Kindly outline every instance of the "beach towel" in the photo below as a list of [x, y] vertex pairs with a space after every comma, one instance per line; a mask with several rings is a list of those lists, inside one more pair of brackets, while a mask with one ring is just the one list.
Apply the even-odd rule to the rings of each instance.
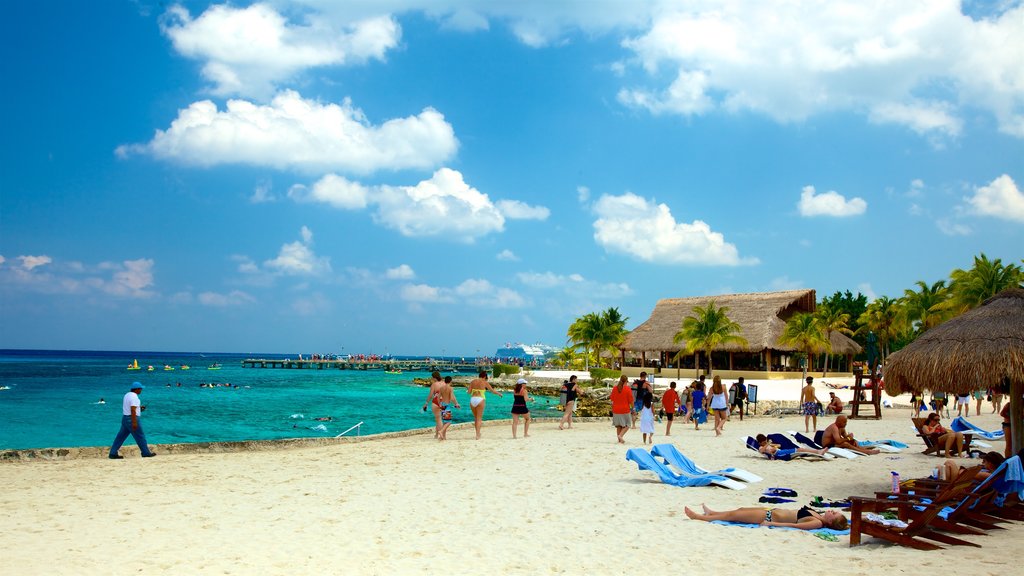
[[764, 478], [745, 470], [730, 467], [711, 472], [701, 467], [684, 455], [674, 444], [655, 444], [651, 449], [651, 454], [663, 458], [665, 461], [685, 474], [694, 475], [712, 474], [724, 476], [745, 482], [760, 482]]
[[[802, 530], [797, 528], [776, 526], [770, 526], [766, 528], [777, 530], [792, 530], [814, 534], [827, 534], [835, 536], [848, 536], [850, 532], [848, 529], [842, 531], [829, 528], [821, 528], [814, 530]], [[758, 524], [754, 524], [735, 522], [720, 520], [714, 520], [709, 523], [722, 525], [742, 527], [743, 528], [760, 528], [765, 527]]]
[[984, 430], [966, 420], [965, 418], [958, 416], [951, 421], [950, 425], [950, 429], [957, 432], [966, 433], [970, 433], [975, 436], [979, 436], [988, 440], [999, 440], [1004, 438], [1004, 431], [1001, 430], [993, 432]]
[[996, 491], [1003, 494], [1016, 493], [1019, 500], [1024, 500], [1024, 467], [1021, 462], [1020, 456], [1016, 455], [1010, 458], [1005, 460], [1001, 467], [1006, 467], [1006, 472], [1004, 477], [996, 481], [993, 486]]
[[858, 446], [867, 447], [873, 447], [881, 452], [892, 453], [897, 453], [908, 447], [907, 445], [893, 440], [881, 440], [877, 441], [869, 440], [857, 441]]

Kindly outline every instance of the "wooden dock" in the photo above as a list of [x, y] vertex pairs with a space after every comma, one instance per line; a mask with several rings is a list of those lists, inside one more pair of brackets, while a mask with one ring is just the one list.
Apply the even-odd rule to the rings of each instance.
[[493, 365], [464, 362], [413, 360], [386, 360], [368, 361], [348, 360], [278, 359], [248, 358], [241, 361], [244, 368], [269, 368], [273, 369], [360, 370], [365, 371], [369, 370], [413, 372], [429, 372], [436, 371], [444, 373], [464, 373], [468, 375], [475, 375], [482, 370], [491, 371]]

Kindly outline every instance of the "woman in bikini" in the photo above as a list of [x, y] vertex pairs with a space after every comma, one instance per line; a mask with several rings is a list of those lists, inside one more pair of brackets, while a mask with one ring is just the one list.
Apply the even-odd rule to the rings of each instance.
[[442, 421], [442, 426], [439, 437], [439, 440], [443, 441], [447, 439], [446, 436], [448, 430], [453, 421], [452, 404], [457, 408], [461, 408], [454, 394], [451, 376], [446, 376], [441, 394], [441, 402], [440, 406]]
[[691, 519], [706, 521], [718, 520], [767, 526], [786, 527], [808, 530], [827, 528], [838, 530], [845, 530], [847, 526], [847, 518], [837, 511], [831, 510], [820, 513], [806, 506], [798, 510], [778, 508], [770, 509], [752, 507], [742, 508], [726, 511], [715, 511], [702, 504], [703, 513], [698, 513], [687, 507], [683, 508], [686, 514]]
[[423, 406], [425, 412], [429, 404], [435, 418], [435, 438], [440, 439], [442, 427], [441, 402], [441, 395], [444, 387], [444, 383], [439, 372], [435, 371], [432, 374], [432, 379], [426, 400]]
[[474, 425], [476, 433], [476, 439], [479, 440], [481, 436], [482, 418], [485, 406], [485, 393], [489, 391], [503, 397], [503, 394], [492, 387], [488, 380], [488, 375], [487, 371], [479, 371], [479, 377], [471, 381], [467, 388], [470, 396], [470, 405], [474, 418]]

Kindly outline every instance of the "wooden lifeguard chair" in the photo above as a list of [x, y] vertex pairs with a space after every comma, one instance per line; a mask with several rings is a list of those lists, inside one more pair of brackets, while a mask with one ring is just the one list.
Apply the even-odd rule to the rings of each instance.
[[[850, 403], [851, 413], [849, 419], [881, 419], [881, 379], [877, 375], [876, 370], [872, 369], [866, 379], [862, 368], [854, 368], [855, 383], [853, 389], [853, 398]], [[869, 414], [868, 407], [874, 407], [874, 414]], [[862, 404], [865, 408], [865, 413], [861, 415], [860, 410]], [[870, 392], [870, 396], [860, 399], [866, 392]]]

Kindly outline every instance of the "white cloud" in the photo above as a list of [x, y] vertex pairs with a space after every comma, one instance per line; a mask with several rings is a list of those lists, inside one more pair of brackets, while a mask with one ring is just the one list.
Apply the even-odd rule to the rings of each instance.
[[534, 220], [546, 220], [550, 214], [550, 210], [542, 206], [531, 206], [525, 203], [514, 200], [500, 200], [496, 202], [496, 206], [505, 217], [509, 219]]
[[966, 236], [972, 234], [972, 229], [967, 225], [951, 220], [948, 218], [941, 218], [936, 221], [936, 225], [942, 233], [948, 236]]
[[276, 197], [272, 194], [272, 185], [268, 182], [261, 182], [254, 188], [253, 193], [249, 198], [250, 202], [255, 204], [272, 202], [276, 201]]
[[867, 203], [862, 198], [856, 197], [849, 200], [837, 192], [833, 191], [816, 194], [814, 186], [805, 186], [802, 190], [798, 206], [800, 215], [806, 217], [822, 216], [845, 217], [860, 215], [866, 211]]
[[397, 267], [393, 268], [387, 270], [385, 276], [389, 279], [401, 279], [406, 280], [415, 278], [415, 273], [409, 265], [405, 264], [402, 264]]
[[805, 287], [806, 285], [803, 281], [790, 279], [788, 276], [781, 276], [773, 279], [769, 282], [768, 289], [770, 291], [784, 291], [800, 289]]
[[969, 204], [971, 213], [983, 216], [989, 216], [1024, 223], [1024, 195], [1010, 176], [1003, 174], [987, 185], [976, 188], [973, 195], [964, 199]]
[[698, 219], [689, 224], [676, 222], [667, 205], [653, 203], [630, 192], [620, 196], [602, 195], [593, 207], [598, 219], [593, 223], [595, 241], [609, 252], [619, 253], [641, 261], [668, 264], [711, 265], [726, 265], [731, 266], [757, 263], [756, 259], [740, 258], [736, 247], [726, 241], [721, 233], [713, 232], [708, 224]]
[[588, 202], [590, 197], [590, 189], [585, 186], [578, 186], [576, 190], [579, 203], [584, 204]]
[[170, 39], [176, 51], [186, 57], [204, 62], [201, 74], [213, 84], [212, 92], [219, 95], [246, 95], [265, 96], [273, 92], [275, 85], [290, 80], [298, 73], [313, 67], [357, 64], [372, 59], [382, 60], [387, 51], [397, 46], [401, 35], [400, 26], [390, 17], [375, 17], [355, 22], [333, 22], [315, 13], [308, 13], [305, 24], [290, 23], [269, 4], [258, 3], [244, 8], [237, 8], [227, 5], [213, 5], [194, 20], [187, 10], [179, 5], [172, 6], [161, 19], [161, 29]]
[[714, 110], [759, 112], [781, 122], [800, 121], [814, 115], [838, 111], [865, 113], [872, 122], [893, 123], [936, 138], [957, 137], [972, 107], [986, 110], [995, 116], [1002, 131], [1024, 138], [1024, 41], [1024, 4], [978, 20], [963, 16], [959, 2], [893, 2], [885, 0], [816, 0], [780, 3], [714, 2], [660, 3], [649, 5], [650, 28], [622, 43], [650, 76], [649, 85], [623, 87], [618, 98], [624, 103], [659, 113], [694, 115]]
[[634, 292], [627, 283], [601, 283], [587, 279], [578, 273], [564, 274], [558, 274], [550, 272], [521, 272], [516, 275], [517, 279], [524, 285], [537, 289], [560, 290], [575, 298], [615, 298], [629, 295]]
[[213, 307], [230, 307], [246, 305], [255, 303], [256, 299], [252, 296], [242, 291], [234, 290], [226, 294], [211, 292], [203, 292], [199, 294], [197, 298], [201, 305]]
[[156, 294], [148, 290], [154, 283], [153, 271], [154, 261], [150, 259], [125, 260], [119, 265], [111, 265], [114, 271], [111, 279], [97, 284], [104, 291], [113, 295], [136, 298], [147, 298]]
[[511, 261], [513, 262], [521, 260], [515, 253], [508, 249], [505, 249], [497, 254], [496, 259], [500, 261]]
[[198, 166], [240, 164], [323, 173], [332, 170], [364, 174], [383, 169], [431, 168], [452, 157], [459, 146], [453, 130], [438, 111], [427, 107], [419, 115], [389, 120], [378, 126], [372, 125], [360, 109], [354, 108], [348, 98], [341, 104], [326, 104], [304, 99], [297, 92], [286, 90], [276, 95], [270, 105], [259, 105], [243, 100], [229, 100], [223, 112], [210, 100], [199, 101], [182, 110], [167, 130], [158, 130], [150, 143], [119, 146], [116, 151], [121, 158], [137, 153]]
[[23, 269], [27, 271], [30, 271], [38, 267], [52, 263], [52, 258], [45, 255], [39, 256], [20, 256], [17, 258], [20, 262]]
[[0, 256], [0, 265], [3, 265], [6, 261], [6, 260], [1, 254]]
[[382, 226], [396, 230], [408, 237], [440, 236], [471, 243], [477, 238], [504, 230], [505, 217], [487, 195], [466, 184], [460, 172], [442, 167], [432, 177], [413, 186], [395, 186], [383, 185], [366, 187], [336, 175], [327, 175], [315, 184], [311, 193], [294, 186], [289, 195], [298, 202], [323, 202], [339, 208], [356, 209], [362, 205], [375, 207], [374, 221]]
[[404, 285], [400, 291], [400, 297], [404, 300], [409, 302], [430, 303], [445, 303], [452, 302], [453, 298], [442, 289], [424, 284], [416, 284], [412, 285]]
[[878, 297], [869, 283], [862, 283], [857, 286], [857, 291], [867, 297], [869, 301], [873, 301]]
[[316, 256], [311, 247], [312, 241], [312, 233], [307, 227], [303, 226], [300, 232], [303, 240], [284, 244], [281, 248], [277, 257], [264, 262], [264, 267], [276, 273], [288, 275], [318, 275], [331, 271], [329, 258]]
[[402, 300], [412, 303], [450, 303], [457, 302], [471, 306], [489, 308], [519, 308], [527, 305], [526, 299], [517, 292], [511, 289], [495, 286], [485, 279], [468, 279], [453, 288], [439, 287], [422, 284], [404, 285], [400, 291], [400, 296]]
[[315, 316], [324, 314], [330, 312], [333, 308], [333, 302], [321, 293], [315, 293], [308, 296], [295, 300], [291, 305], [292, 310], [300, 316]]

